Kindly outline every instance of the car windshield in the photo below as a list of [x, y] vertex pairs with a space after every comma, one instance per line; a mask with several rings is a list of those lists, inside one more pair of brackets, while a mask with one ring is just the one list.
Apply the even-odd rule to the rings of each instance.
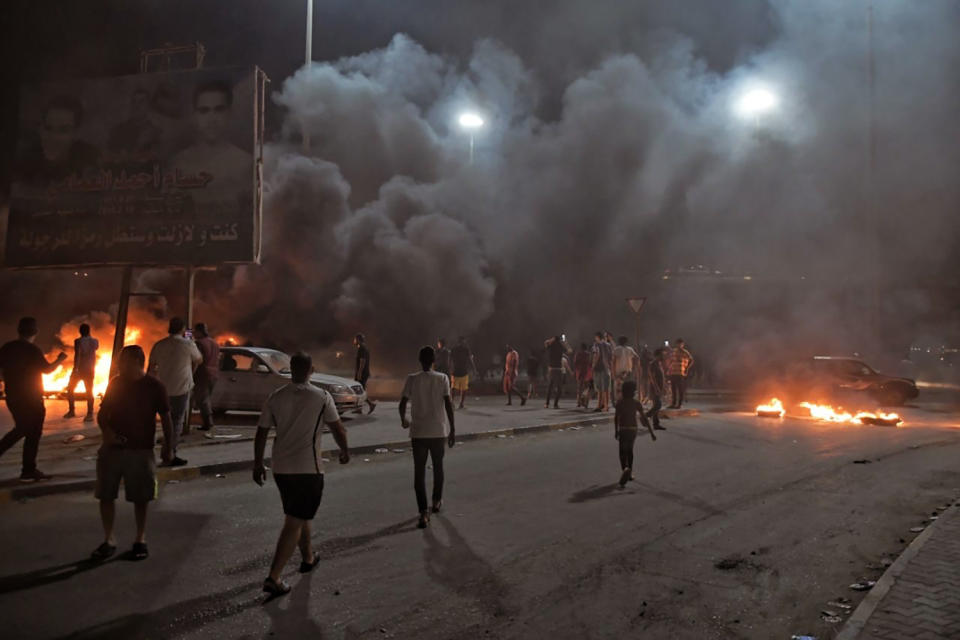
[[279, 373], [284, 374], [288, 374], [291, 372], [290, 367], [290, 358], [287, 354], [277, 351], [265, 351], [258, 354], [270, 367]]

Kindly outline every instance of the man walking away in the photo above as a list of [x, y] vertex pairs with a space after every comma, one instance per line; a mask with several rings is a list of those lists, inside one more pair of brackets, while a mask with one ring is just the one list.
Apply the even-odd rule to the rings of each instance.
[[683, 339], [678, 338], [674, 343], [669, 364], [669, 376], [672, 394], [672, 401], [670, 408], [680, 409], [685, 397], [686, 377], [693, 363], [693, 358], [689, 351], [685, 349], [685, 344]]
[[460, 336], [457, 343], [451, 351], [452, 373], [452, 387], [454, 391], [459, 391], [459, 409], [464, 409], [465, 398], [469, 387], [469, 378], [471, 371], [476, 372], [476, 366], [474, 357], [466, 342], [465, 337]]
[[[370, 353], [368, 348], [365, 343], [365, 338], [363, 334], [359, 333], [355, 335], [354, 344], [357, 348], [355, 371], [355, 380], [359, 382], [363, 387], [366, 392], [367, 385], [370, 375]], [[368, 405], [368, 414], [372, 413], [376, 406], [375, 402], [371, 400], [368, 393], [366, 401]], [[362, 413], [362, 408], [358, 407], [355, 412]]]
[[613, 350], [613, 369], [614, 387], [617, 393], [617, 400], [619, 400], [619, 394], [624, 382], [633, 379], [639, 357], [635, 350], [628, 345], [628, 338], [625, 336], [620, 336], [617, 346]]
[[94, 418], [94, 392], [93, 387], [95, 374], [96, 356], [99, 345], [98, 340], [90, 336], [90, 326], [85, 323], [79, 326], [80, 337], [74, 340], [74, 358], [73, 367], [67, 389], [68, 411], [64, 418], [75, 418], [75, 388], [82, 381], [84, 385], [87, 404], [87, 412], [83, 422], [92, 422]]
[[291, 357], [291, 383], [277, 389], [268, 398], [263, 408], [255, 439], [253, 480], [262, 487], [266, 477], [264, 455], [269, 429], [277, 430], [272, 452], [273, 475], [280, 494], [285, 517], [277, 543], [269, 574], [263, 584], [263, 591], [275, 596], [287, 594], [291, 587], [281, 579], [281, 573], [298, 545], [301, 553], [300, 573], [310, 572], [318, 563], [319, 557], [312, 547], [310, 522], [315, 516], [321, 502], [324, 484], [321, 450], [321, 434], [324, 422], [329, 427], [340, 450], [339, 463], [349, 463], [347, 436], [330, 393], [309, 383], [313, 369], [311, 356], [299, 351]]
[[14, 428], [0, 440], [0, 456], [24, 437], [20, 482], [33, 482], [52, 478], [36, 468], [36, 460], [45, 417], [42, 374], [53, 372], [66, 358], [66, 354], [61, 351], [53, 363], [48, 363], [42, 351], [33, 343], [38, 332], [37, 321], [31, 317], [23, 317], [18, 322], [18, 339], [7, 343], [0, 347], [0, 369], [3, 373], [6, 403], [14, 421]]
[[159, 415], [166, 434], [170, 429], [171, 418], [166, 390], [158, 380], [144, 373], [145, 354], [138, 345], [128, 345], [119, 353], [118, 376], [111, 380], [102, 400], [98, 421], [102, 434], [102, 445], [97, 455], [95, 496], [99, 502], [104, 541], [90, 556], [101, 561], [113, 555], [117, 547], [114, 535], [115, 503], [122, 480], [126, 500], [134, 504], [136, 535], [130, 556], [137, 561], [148, 558], [145, 530], [148, 503], [157, 497], [157, 487], [154, 452], [157, 414]]
[[652, 421], [653, 428], [657, 430], [666, 430], [660, 425], [659, 412], [662, 406], [662, 398], [665, 388], [665, 375], [664, 371], [665, 359], [665, 353], [663, 348], [659, 348], [654, 351], [654, 358], [648, 366], [649, 388], [649, 395], [652, 400], [652, 406], [647, 413], [647, 417]]
[[650, 387], [649, 370], [651, 364], [653, 360], [653, 356], [645, 343], [640, 350], [637, 363], [638, 370], [636, 376], [638, 383], [639, 394], [642, 400], [647, 399]]
[[[425, 470], [428, 455], [432, 462], [433, 473], [432, 511], [437, 514], [441, 509], [444, 478], [443, 461], [445, 444], [451, 448], [455, 445], [455, 429], [454, 414], [448, 382], [445, 376], [430, 369], [434, 363], [435, 353], [431, 347], [425, 346], [419, 351], [419, 361], [423, 371], [407, 376], [399, 408], [402, 428], [410, 430], [410, 434], [414, 460], [414, 485], [419, 513], [418, 528], [426, 528], [430, 518], [427, 503], [425, 481]], [[406, 409], [408, 402], [412, 402], [411, 421], [406, 419]]]
[[549, 408], [551, 395], [555, 388], [556, 394], [554, 397], [554, 408], [559, 408], [558, 403], [562, 392], [563, 372], [563, 358], [567, 350], [567, 348], [561, 335], [557, 335], [546, 340], [544, 344], [548, 363], [548, 386], [545, 401], [545, 408]]
[[573, 368], [577, 384], [577, 391], [578, 407], [588, 408], [590, 399], [591, 389], [593, 382], [593, 373], [591, 352], [586, 343], [581, 343], [580, 348], [574, 356]]
[[182, 319], [175, 317], [169, 321], [168, 336], [154, 344], [150, 353], [148, 371], [159, 379], [166, 389], [171, 415], [171, 430], [165, 431], [162, 452], [162, 466], [183, 466], [187, 461], [177, 456], [177, 445], [180, 435], [186, 435], [189, 431], [189, 397], [193, 384], [193, 376], [195, 369], [202, 363], [203, 358], [195, 343], [185, 337], [185, 325]]
[[526, 362], [526, 366], [528, 378], [528, 387], [527, 400], [531, 399], [536, 396], [536, 388], [539, 375], [541, 362], [536, 348], [531, 348]]
[[512, 405], [512, 395], [517, 393], [522, 407], [526, 404], [526, 398], [516, 387], [516, 382], [518, 377], [519, 353], [508, 344], [506, 346], [506, 354], [504, 362], [503, 389], [508, 397], [507, 406]]
[[612, 361], [612, 349], [604, 337], [604, 332], [596, 332], [592, 352], [592, 358], [593, 378], [597, 389], [598, 399], [598, 406], [594, 412], [606, 411], [610, 406], [611, 371]]
[[450, 377], [452, 369], [452, 359], [451, 350], [447, 347], [445, 338], [439, 338], [437, 341], [436, 357], [435, 370], [438, 372]]
[[218, 378], [220, 349], [215, 340], [209, 334], [205, 323], [197, 323], [194, 330], [194, 340], [203, 360], [194, 373], [194, 403], [200, 412], [202, 423], [200, 430], [209, 431], [213, 429], [211, 398]]
[[638, 430], [637, 417], [639, 416], [641, 423], [649, 430], [652, 440], [656, 441], [656, 436], [645, 415], [642, 406], [636, 398], [636, 382], [629, 380], [624, 383], [620, 392], [620, 399], [615, 405], [614, 426], [615, 437], [619, 442], [619, 456], [621, 471], [619, 482], [621, 488], [625, 486], [628, 481], [633, 479], [633, 449]]

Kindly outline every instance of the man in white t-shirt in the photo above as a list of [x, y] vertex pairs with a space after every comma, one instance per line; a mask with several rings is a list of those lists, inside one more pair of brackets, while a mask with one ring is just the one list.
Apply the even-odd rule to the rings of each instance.
[[163, 383], [168, 395], [168, 401], [170, 406], [172, 430], [164, 435], [162, 455], [162, 466], [184, 466], [187, 461], [177, 456], [177, 447], [179, 436], [189, 434], [190, 415], [189, 410], [189, 394], [194, 385], [193, 374], [203, 359], [195, 343], [185, 337], [185, 323], [180, 317], [173, 317], [169, 323], [169, 336], [155, 343], [151, 349], [148, 364], [148, 371]]
[[[437, 513], [441, 510], [444, 475], [443, 466], [444, 446], [454, 447], [455, 443], [454, 409], [451, 399], [449, 378], [442, 373], [431, 370], [435, 360], [435, 353], [433, 347], [425, 346], [419, 351], [419, 360], [423, 371], [407, 376], [399, 407], [402, 427], [410, 430], [415, 469], [415, 489], [420, 517], [417, 528], [426, 528], [431, 516], [427, 508], [425, 480], [425, 469], [428, 456], [432, 460], [434, 481], [432, 496], [432, 512]], [[412, 403], [411, 420], [407, 421], [406, 412], [407, 403]]]
[[639, 357], [635, 350], [628, 345], [628, 338], [625, 336], [620, 336], [618, 344], [613, 350], [613, 371], [615, 398], [618, 402], [622, 392], [622, 386], [625, 381], [633, 379]]
[[275, 596], [287, 594], [291, 587], [281, 579], [281, 572], [298, 544], [302, 555], [300, 573], [310, 572], [320, 559], [312, 549], [310, 521], [314, 518], [321, 501], [324, 483], [320, 441], [324, 422], [328, 426], [341, 451], [339, 458], [341, 465], [349, 462], [347, 438], [332, 398], [328, 392], [311, 384], [309, 378], [313, 372], [312, 359], [307, 353], [299, 352], [292, 356], [290, 365], [292, 382], [274, 391], [268, 398], [262, 411], [255, 439], [254, 481], [262, 486], [266, 477], [264, 454], [270, 428], [277, 430], [272, 452], [273, 475], [281, 496], [285, 519], [277, 544], [269, 575], [264, 581], [263, 590]]

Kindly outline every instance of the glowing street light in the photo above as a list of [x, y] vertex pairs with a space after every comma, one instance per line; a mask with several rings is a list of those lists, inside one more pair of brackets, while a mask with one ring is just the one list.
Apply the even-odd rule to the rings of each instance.
[[485, 122], [483, 118], [478, 114], [474, 112], [464, 112], [459, 116], [458, 121], [459, 125], [469, 133], [469, 144], [470, 142], [469, 161], [471, 165], [473, 163], [474, 151], [474, 138], [476, 130], [484, 126]]
[[734, 110], [737, 115], [742, 118], [754, 121], [754, 123], [758, 123], [760, 117], [777, 109], [779, 105], [779, 98], [774, 92], [766, 88], [758, 87], [745, 91], [736, 101], [734, 105]]

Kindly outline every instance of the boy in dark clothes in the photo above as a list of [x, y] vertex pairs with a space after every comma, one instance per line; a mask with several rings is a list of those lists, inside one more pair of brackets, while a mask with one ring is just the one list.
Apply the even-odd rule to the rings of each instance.
[[642, 405], [636, 398], [636, 382], [629, 380], [622, 384], [621, 398], [615, 406], [614, 424], [615, 430], [615, 437], [619, 442], [619, 458], [622, 471], [619, 483], [621, 488], [625, 486], [626, 482], [633, 479], [632, 471], [633, 461], [633, 447], [638, 431], [637, 418], [639, 414], [641, 424], [649, 430], [652, 440], [656, 441], [656, 436], [644, 412]]

